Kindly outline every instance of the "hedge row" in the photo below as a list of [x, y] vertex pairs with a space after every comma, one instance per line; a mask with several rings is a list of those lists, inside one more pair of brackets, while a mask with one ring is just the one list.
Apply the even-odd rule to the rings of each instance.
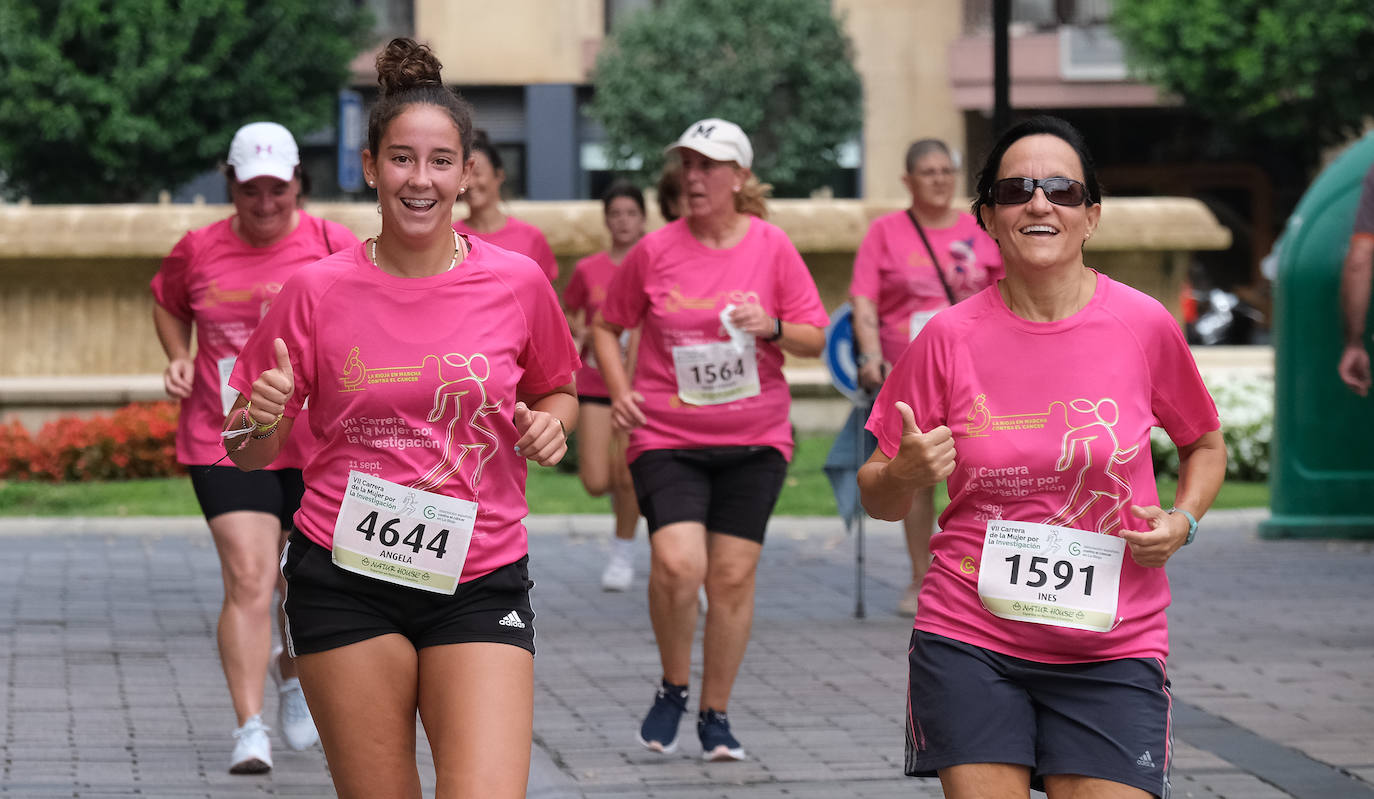
[[171, 476], [183, 473], [175, 458], [175, 437], [178, 409], [173, 402], [131, 404], [110, 414], [83, 418], [65, 416], [48, 423], [32, 436], [18, 421], [0, 426], [0, 479], [47, 481], [89, 481]]

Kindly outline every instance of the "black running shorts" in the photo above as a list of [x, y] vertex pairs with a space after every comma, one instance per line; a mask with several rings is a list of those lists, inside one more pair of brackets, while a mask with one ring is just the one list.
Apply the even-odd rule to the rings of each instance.
[[645, 451], [629, 465], [641, 513], [645, 516], [650, 533], [670, 524], [690, 521], [704, 524], [708, 532], [727, 534], [762, 543], [768, 521], [781, 491], [787, 472], [787, 461], [776, 448], [765, 446], [745, 446], [695, 449], [662, 449]]
[[287, 621], [287, 642], [293, 656], [320, 652], [391, 633], [406, 636], [417, 650], [429, 646], [474, 642], [506, 643], [534, 652], [534, 614], [529, 599], [528, 556], [475, 579], [460, 583], [453, 595], [440, 594], [381, 581], [339, 568], [332, 561], [331, 552], [293, 529], [281, 557], [281, 570], [288, 584], [284, 604]]
[[1171, 756], [1171, 691], [1162, 662], [1144, 658], [1070, 664], [1048, 664], [1011, 657], [934, 634], [914, 630], [911, 640], [906, 735], [906, 774], [930, 778], [946, 767], [977, 763], [1011, 763], [1030, 767], [1033, 787], [1042, 791], [1045, 775], [1082, 775], [1126, 784], [1168, 799]]
[[258, 511], [278, 516], [283, 530], [292, 528], [294, 514], [300, 505], [304, 490], [302, 471], [297, 469], [257, 470], [246, 472], [234, 466], [206, 466], [195, 465], [187, 467], [195, 493], [207, 521], [223, 513], [238, 511]]

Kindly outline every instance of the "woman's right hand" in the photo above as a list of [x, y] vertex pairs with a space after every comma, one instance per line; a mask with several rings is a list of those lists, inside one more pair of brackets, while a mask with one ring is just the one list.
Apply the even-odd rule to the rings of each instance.
[[869, 392], [876, 392], [882, 386], [889, 368], [884, 360], [875, 359], [867, 362], [858, 369], [857, 379], [860, 387]]
[[181, 399], [187, 398], [191, 395], [194, 381], [194, 367], [192, 359], [188, 357], [171, 359], [164, 371], [164, 389], [169, 396]]
[[262, 372], [252, 385], [249, 413], [255, 423], [263, 426], [270, 425], [281, 418], [288, 401], [294, 393], [294, 375], [287, 346], [281, 338], [276, 338], [273, 343], [277, 361], [277, 367]]
[[612, 398], [612, 420], [616, 428], [626, 433], [646, 423], [646, 418], [641, 407], [645, 400], [641, 393], [631, 390]]
[[1361, 341], [1357, 343], [1346, 346], [1339, 361], [1338, 370], [1341, 379], [1353, 392], [1362, 397], [1367, 396], [1371, 386], [1371, 377], [1370, 358]]
[[887, 469], [901, 481], [922, 486], [933, 485], [943, 481], [953, 473], [955, 466], [955, 450], [952, 432], [947, 426], [942, 425], [927, 432], [922, 432], [916, 423], [911, 407], [906, 402], [898, 401], [893, 405], [902, 418], [903, 429], [898, 452], [887, 465]]

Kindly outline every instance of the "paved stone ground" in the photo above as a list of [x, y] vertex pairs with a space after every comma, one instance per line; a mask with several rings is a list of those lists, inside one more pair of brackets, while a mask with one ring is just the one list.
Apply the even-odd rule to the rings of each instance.
[[[760, 573], [755, 629], [730, 708], [733, 726], [752, 757], [742, 764], [704, 764], [690, 724], [684, 722], [680, 753], [665, 757], [641, 751], [632, 738], [660, 675], [644, 600], [642, 573], [629, 594], [605, 594], [598, 588], [609, 520], [601, 517], [545, 517], [530, 521], [539, 646], [532, 797], [935, 797], [938, 784], [900, 776], [907, 620], [889, 614], [904, 580], [905, 554], [893, 526], [869, 525], [867, 619], [855, 620], [853, 546], [833, 519], [777, 519], [772, 529]], [[0, 795], [19, 797], [166, 797], [328, 796], [332, 793], [321, 753], [274, 747], [276, 769], [265, 777], [230, 777], [225, 770], [233, 721], [212, 638], [221, 590], [214, 550], [197, 519], [174, 520], [0, 520]], [[1169, 566], [1175, 590], [1171, 670], [1176, 696], [1174, 785], [1176, 797], [1374, 797], [1374, 544], [1256, 540], [1257, 513], [1210, 514], [1198, 541]], [[431, 765], [420, 734], [421, 774], [432, 796]]]

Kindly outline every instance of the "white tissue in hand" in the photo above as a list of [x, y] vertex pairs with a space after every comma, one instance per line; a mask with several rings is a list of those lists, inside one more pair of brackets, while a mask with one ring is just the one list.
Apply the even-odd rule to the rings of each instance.
[[728, 304], [720, 313], [719, 317], [722, 324], [730, 336], [732, 345], [738, 353], [743, 353], [752, 340], [754, 336], [734, 325], [730, 318], [731, 313], [737, 307], [733, 304]]

